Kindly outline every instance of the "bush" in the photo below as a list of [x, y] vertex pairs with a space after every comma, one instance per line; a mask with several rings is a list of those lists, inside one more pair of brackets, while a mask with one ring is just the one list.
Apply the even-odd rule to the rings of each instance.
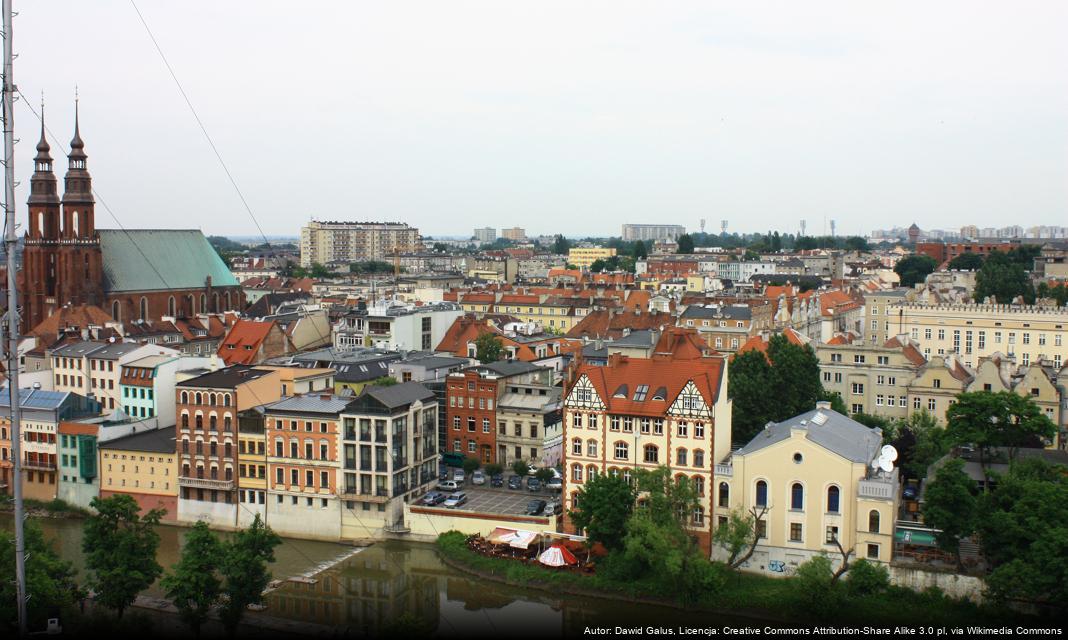
[[481, 462], [477, 459], [468, 457], [469, 458], [465, 458], [462, 464], [462, 468], [466, 475], [470, 475], [481, 466]]
[[837, 584], [832, 581], [833, 572], [831, 561], [824, 553], [813, 557], [798, 568], [796, 576], [793, 580], [794, 598], [800, 613], [805, 614], [817, 619], [827, 619], [836, 612], [842, 603], [842, 593]]
[[512, 466], [512, 468], [515, 474], [520, 476], [524, 476], [528, 475], [529, 471], [529, 465], [525, 462], [521, 460], [517, 460]]
[[493, 476], [498, 475], [503, 473], [503, 466], [496, 463], [492, 463], [485, 466], [485, 473], [489, 476]]
[[865, 559], [861, 559], [852, 566], [847, 574], [847, 590], [851, 596], [862, 596], [880, 593], [886, 590], [889, 586], [889, 572], [885, 565], [870, 562]]

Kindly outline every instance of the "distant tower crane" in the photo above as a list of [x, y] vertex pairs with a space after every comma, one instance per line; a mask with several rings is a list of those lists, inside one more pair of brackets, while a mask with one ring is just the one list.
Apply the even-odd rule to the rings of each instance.
[[806, 226], [806, 220], [801, 218], [800, 223], [800, 236], [803, 237], [805, 236]]
[[722, 220], [721, 221], [721, 230], [722, 234], [726, 235], [728, 226], [728, 220], [724, 219]]

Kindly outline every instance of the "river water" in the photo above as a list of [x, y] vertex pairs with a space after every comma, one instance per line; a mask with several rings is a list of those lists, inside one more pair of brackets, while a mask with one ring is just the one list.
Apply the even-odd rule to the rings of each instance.
[[[405, 613], [438, 635], [491, 636], [501, 638], [538, 636], [547, 637], [581, 635], [586, 627], [675, 627], [683, 623], [701, 628], [744, 625], [763, 626], [756, 621], [710, 614], [683, 613], [669, 608], [555, 594], [532, 589], [516, 588], [460, 574], [443, 564], [433, 544], [385, 540], [363, 550], [327, 542], [286, 539], [276, 550], [276, 561], [270, 568], [277, 579], [306, 576], [309, 582], [286, 581], [268, 595], [262, 615], [331, 627], [328, 635], [372, 635]], [[36, 519], [59, 553], [82, 571], [82, 521], [74, 519]], [[161, 540], [157, 560], [166, 570], [178, 559], [186, 530], [180, 527], [159, 526]], [[11, 515], [0, 517], [0, 527], [11, 528]], [[145, 595], [162, 595], [156, 584]]]

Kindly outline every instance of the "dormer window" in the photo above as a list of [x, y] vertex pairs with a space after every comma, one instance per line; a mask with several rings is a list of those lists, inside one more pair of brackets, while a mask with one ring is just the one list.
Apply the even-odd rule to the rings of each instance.
[[613, 395], [613, 397], [618, 398], [626, 398], [628, 394], [628, 386], [625, 384], [619, 386]]
[[636, 402], [643, 402], [647, 396], [648, 390], [648, 385], [639, 385], [636, 389], [633, 399]]
[[666, 388], [662, 386], [655, 391], [652, 399], [655, 401], [664, 401], [666, 398]]

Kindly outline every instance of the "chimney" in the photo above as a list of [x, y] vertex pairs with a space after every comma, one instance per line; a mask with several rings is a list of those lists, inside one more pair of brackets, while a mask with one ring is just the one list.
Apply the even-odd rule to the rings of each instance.
[[624, 364], [628, 361], [628, 357], [621, 354], [617, 352], [609, 354], [607, 366], [610, 367], [618, 366]]

